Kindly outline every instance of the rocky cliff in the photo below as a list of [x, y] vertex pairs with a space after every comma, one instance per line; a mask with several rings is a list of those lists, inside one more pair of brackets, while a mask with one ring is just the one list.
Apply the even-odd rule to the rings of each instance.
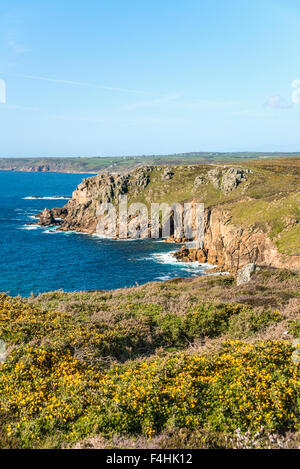
[[229, 210], [216, 207], [205, 211], [205, 226], [204, 245], [203, 249], [190, 249], [184, 246], [175, 254], [178, 260], [185, 261], [197, 261], [217, 265], [220, 269], [234, 273], [247, 264], [252, 263], [279, 268], [287, 268], [295, 270], [300, 270], [300, 255], [295, 255], [291, 256], [279, 252], [275, 244], [270, 238], [258, 225], [254, 224], [247, 227], [240, 226], [232, 223], [232, 217]]
[[223, 269], [234, 272], [250, 262], [294, 269], [300, 269], [299, 222], [299, 192], [300, 180], [298, 159], [291, 162], [289, 167], [267, 162], [238, 167], [234, 166], [215, 166], [207, 165], [160, 167], [144, 167], [125, 174], [112, 174], [104, 172], [96, 176], [84, 179], [74, 192], [71, 200], [61, 209], [44, 210], [39, 216], [39, 224], [48, 226], [60, 224], [59, 230], [72, 230], [94, 234], [98, 222], [96, 211], [99, 202], [109, 202], [116, 204], [120, 195], [128, 195], [128, 202], [142, 202], [148, 205], [152, 202], [165, 202], [169, 203], [193, 201], [203, 202], [205, 206], [205, 229], [203, 249], [190, 249], [183, 247], [176, 255], [179, 260], [196, 260], [218, 265]]

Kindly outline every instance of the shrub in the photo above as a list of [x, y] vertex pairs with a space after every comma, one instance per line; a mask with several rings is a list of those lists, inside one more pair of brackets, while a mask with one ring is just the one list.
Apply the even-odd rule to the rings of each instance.
[[233, 338], [245, 338], [250, 336], [258, 332], [266, 329], [269, 325], [273, 323], [277, 323], [283, 320], [283, 316], [277, 311], [266, 310], [262, 311], [254, 311], [249, 309], [243, 311], [238, 315], [236, 315], [230, 318], [228, 331], [229, 335]]
[[289, 324], [288, 329], [290, 334], [291, 334], [296, 338], [300, 338], [300, 320], [293, 320], [295, 321], [290, 321]]
[[144, 435], [148, 438], [174, 426], [189, 429], [202, 428], [206, 431], [232, 433], [238, 426], [242, 432], [256, 432], [263, 426], [271, 432], [295, 428], [297, 420], [298, 366], [291, 362], [292, 347], [283, 342], [268, 342], [251, 345], [240, 342], [230, 342], [224, 345], [221, 353], [209, 356], [181, 354], [162, 359], [150, 359], [131, 364], [119, 365], [106, 372], [101, 372], [74, 359], [70, 353], [54, 351], [26, 346], [12, 353], [7, 362], [1, 365], [0, 400], [1, 411], [6, 413], [6, 433], [11, 438], [17, 439], [21, 447], [33, 447], [42, 446], [53, 437], [52, 446], [59, 446], [64, 441], [77, 441], [93, 434], [111, 435], [115, 433], [137, 436]]

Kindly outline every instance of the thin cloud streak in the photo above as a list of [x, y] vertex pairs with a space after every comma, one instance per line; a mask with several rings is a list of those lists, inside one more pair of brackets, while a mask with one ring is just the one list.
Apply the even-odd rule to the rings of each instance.
[[129, 93], [140, 94], [146, 94], [144, 91], [124, 88], [112, 87], [104, 85], [93, 84], [91, 83], [74, 81], [70, 80], [58, 79], [33, 75], [10, 74], [8, 75], [12, 76], [27, 79], [37, 80], [42, 81], [64, 84], [75, 86], [88, 87], [90, 88], [101, 89], [109, 91], [125, 92]]
[[5, 103], [0, 105], [0, 109], [12, 109], [17, 110], [34, 111], [38, 111], [41, 109], [37, 107], [21, 106], [22, 105], [9, 104]]
[[154, 99], [150, 101], [142, 101], [123, 106], [121, 109], [122, 110], [128, 111], [142, 108], [157, 107], [158, 107], [167, 103], [173, 102], [178, 100], [178, 99], [182, 95], [176, 94], [175, 95], [165, 96], [164, 96], [160, 98]]
[[27, 48], [22, 44], [14, 40], [10, 40], [8, 43], [9, 48], [15, 53], [18, 54], [22, 54], [30, 51], [29, 50], [28, 48]]
[[264, 117], [268, 118], [271, 117], [275, 117], [270, 113], [266, 113], [250, 109], [243, 109], [245, 110], [236, 111], [232, 112], [231, 115], [240, 116], [247, 116], [260, 117]]
[[227, 108], [232, 107], [238, 104], [238, 103], [233, 102], [211, 101], [207, 100], [197, 101], [186, 101], [179, 99], [183, 96], [180, 94], [175, 94], [173, 95], [160, 97], [151, 101], [142, 101], [130, 104], [122, 107], [121, 110], [129, 111], [137, 109], [147, 108], [154, 107], [160, 107], [166, 104], [174, 105], [181, 108], [194, 109], [210, 109]]

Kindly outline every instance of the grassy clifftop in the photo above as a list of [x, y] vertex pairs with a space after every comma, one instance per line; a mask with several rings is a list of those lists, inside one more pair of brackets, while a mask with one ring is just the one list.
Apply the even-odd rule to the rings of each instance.
[[[174, 175], [170, 181], [166, 182], [161, 180], [161, 172], [155, 169], [151, 172], [150, 183], [138, 197], [131, 197], [132, 201], [139, 201], [146, 202], [153, 199], [160, 202], [186, 201], [193, 198], [204, 203], [205, 207], [220, 206], [230, 211], [232, 217], [231, 222], [235, 224], [244, 226], [255, 225], [260, 226], [275, 242], [280, 252], [291, 254], [300, 254], [300, 158], [292, 159], [278, 159], [263, 161], [251, 161], [227, 165], [177, 166], [173, 168]], [[233, 190], [227, 192], [218, 187], [205, 178], [212, 168], [235, 167], [251, 169], [251, 173], [247, 175], [247, 181], [240, 184]], [[200, 176], [204, 178], [204, 183], [195, 184], [195, 179]]]
[[[256, 273], [249, 284], [237, 287], [232, 277], [208, 277], [185, 280], [177, 279], [163, 283], [154, 282], [140, 287], [106, 292], [49, 293], [23, 300], [0, 296], [0, 336], [6, 343], [10, 354], [1, 366], [0, 401], [0, 447], [119, 447], [194, 448], [299, 446], [299, 375], [298, 353], [293, 342], [299, 335], [299, 275], [285, 270], [262, 269]], [[246, 435], [246, 439], [240, 439], [239, 432]]]

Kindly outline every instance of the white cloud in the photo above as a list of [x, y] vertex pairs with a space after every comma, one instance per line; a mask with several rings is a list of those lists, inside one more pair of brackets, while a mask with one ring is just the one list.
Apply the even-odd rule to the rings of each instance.
[[287, 101], [282, 97], [279, 95], [273, 95], [275, 96], [270, 96], [267, 100], [264, 105], [267, 107], [273, 108], [276, 109], [289, 109], [293, 107], [293, 103]]

